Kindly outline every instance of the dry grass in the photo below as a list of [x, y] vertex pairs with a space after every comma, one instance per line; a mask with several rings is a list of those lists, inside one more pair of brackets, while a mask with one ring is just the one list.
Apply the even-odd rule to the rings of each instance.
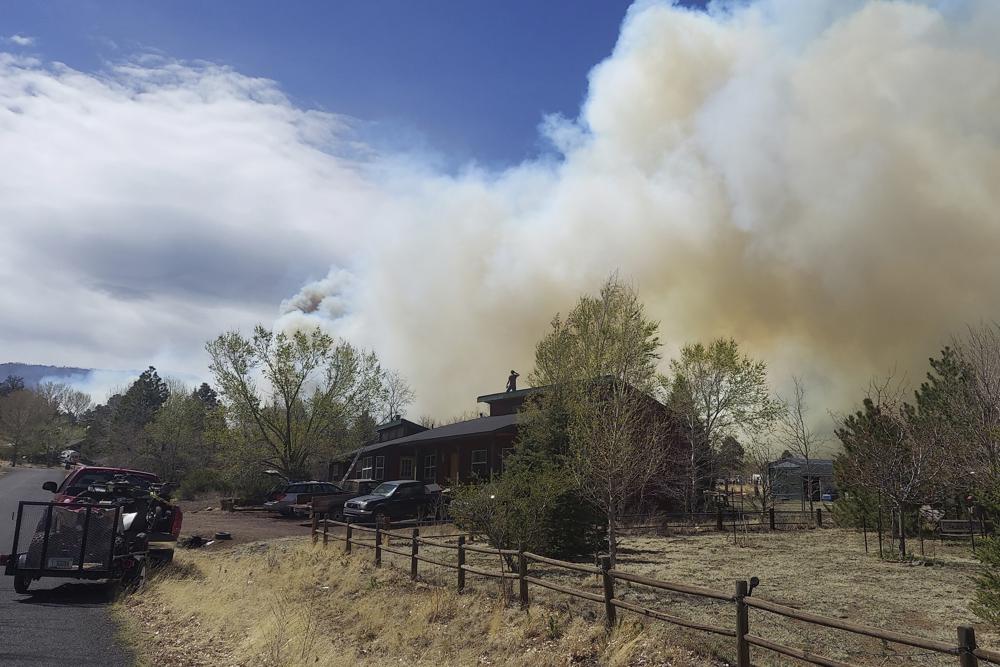
[[[456, 572], [420, 563], [421, 580], [415, 584], [408, 579], [408, 559], [383, 552], [383, 569], [372, 567], [372, 551], [356, 545], [354, 556], [343, 556], [341, 542], [313, 547], [301, 539], [241, 546], [228, 553], [179, 552], [177, 567], [151, 585], [148, 594], [125, 603], [136, 613], [131, 625], [156, 665], [336, 665], [385, 663], [451, 665], [486, 664], [525, 665], [721, 665], [733, 658], [733, 640], [685, 630], [620, 611], [622, 623], [610, 636], [604, 632], [602, 606], [532, 586], [532, 608], [527, 614], [506, 603], [496, 582], [468, 575], [466, 594], [454, 594]], [[752, 535], [748, 547], [734, 547], [731, 535], [639, 536], [625, 538], [620, 568], [664, 580], [697, 584], [728, 592], [736, 579], [761, 578], [757, 596], [835, 617], [953, 642], [957, 625], [976, 620], [968, 610], [969, 578], [975, 565], [966, 545], [936, 546], [939, 565], [928, 567], [885, 562], [865, 553], [861, 536], [845, 530], [832, 529]], [[752, 609], [751, 628], [755, 634], [861, 665], [952, 665], [953, 659], [790, 621]], [[617, 595], [673, 614], [724, 627], [734, 627], [733, 605], [658, 592], [618, 582]], [[535, 575], [598, 593], [601, 588], [596, 577], [533, 565]], [[982, 646], [1000, 647], [999, 630], [979, 623], [976, 629]], [[765, 651], [754, 649], [754, 665], [793, 664]], [[469, 564], [496, 571], [497, 559], [470, 552]], [[435, 550], [426, 555], [454, 563], [454, 552]]]
[[175, 567], [152, 581], [144, 594], [127, 599], [119, 614], [147, 664], [164, 665], [427, 665], [504, 665], [540, 667], [551, 665], [694, 665], [713, 664], [692, 651], [654, 643], [637, 623], [625, 623], [609, 636], [601, 625], [568, 609], [533, 608], [527, 613], [499, 601], [496, 596], [472, 586], [464, 595], [431, 584], [410, 582], [407, 573], [390, 565], [376, 570], [370, 562], [371, 551], [346, 556], [336, 547], [313, 546], [302, 540], [285, 540], [264, 544], [242, 546], [226, 553], [178, 552]]
[[[925, 543], [925, 551], [936, 564], [929, 566], [880, 561], [874, 536], [869, 535], [872, 554], [865, 554], [862, 535], [849, 530], [828, 529], [755, 534], [748, 536], [749, 547], [734, 547], [733, 536], [713, 533], [690, 536], [639, 536], [627, 538], [620, 568], [664, 580], [693, 583], [728, 592], [734, 590], [734, 580], [758, 576], [762, 582], [755, 596], [817, 613], [882, 628], [955, 643], [958, 624], [975, 624], [980, 645], [1000, 648], [1000, 629], [981, 623], [967, 607], [973, 593], [970, 578], [977, 565], [967, 544]], [[751, 631], [763, 637], [861, 665], [954, 665], [956, 658], [886, 644], [841, 631], [827, 630], [751, 609]], [[624, 596], [671, 606], [676, 614], [732, 627], [728, 609], [721, 624], [717, 605], [679, 596], [658, 596], [636, 586], [623, 590]], [[786, 664], [763, 651], [754, 650], [754, 664]]]

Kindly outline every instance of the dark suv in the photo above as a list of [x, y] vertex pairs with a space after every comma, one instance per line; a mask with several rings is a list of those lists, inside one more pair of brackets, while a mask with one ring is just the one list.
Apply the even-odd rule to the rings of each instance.
[[422, 482], [410, 480], [397, 480], [382, 483], [368, 495], [351, 499], [345, 503], [343, 513], [350, 520], [358, 522], [383, 522], [404, 519], [414, 519], [421, 520], [435, 517], [441, 496], [438, 486], [433, 485], [429, 488]]

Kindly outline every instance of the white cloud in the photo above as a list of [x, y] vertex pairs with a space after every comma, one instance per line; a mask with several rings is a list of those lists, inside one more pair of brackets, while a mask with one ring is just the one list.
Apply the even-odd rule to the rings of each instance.
[[416, 410], [445, 414], [471, 408], [475, 394], [501, 388], [509, 368], [530, 369], [533, 347], [551, 317], [616, 269], [639, 286], [671, 352], [686, 340], [733, 334], [784, 377], [793, 369], [814, 379], [835, 409], [856, 398], [868, 375], [893, 365], [918, 370], [950, 331], [1000, 311], [1000, 266], [993, 257], [1000, 241], [1000, 42], [1000, 5], [987, 0], [950, 3], [945, 10], [923, 2], [766, 0], [702, 15], [650, 0], [631, 9], [613, 55], [594, 69], [579, 120], [546, 118], [543, 130], [564, 155], [493, 173], [472, 168], [450, 177], [408, 156], [377, 155], [352, 141], [347, 119], [295, 107], [272, 82], [246, 77], [224, 67], [145, 59], [95, 76], [12, 56], [0, 56], [0, 219], [5, 242], [0, 248], [0, 347], [8, 358], [110, 368], [156, 366], [176, 372], [204, 373], [203, 341], [224, 329], [278, 319], [283, 327], [318, 321], [377, 351], [412, 380], [420, 398]]
[[32, 46], [36, 43], [36, 39], [34, 37], [15, 34], [5, 38], [7, 42], [23, 47]]

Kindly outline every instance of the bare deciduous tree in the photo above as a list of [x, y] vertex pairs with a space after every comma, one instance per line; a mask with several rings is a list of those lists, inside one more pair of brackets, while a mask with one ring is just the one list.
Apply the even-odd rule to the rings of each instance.
[[808, 496], [810, 512], [814, 511], [813, 489], [812, 480], [813, 474], [811, 463], [819, 448], [827, 441], [809, 425], [808, 408], [804, 383], [799, 377], [793, 375], [793, 396], [785, 402], [786, 411], [778, 423], [777, 435], [779, 442], [790, 452], [804, 462], [803, 474], [802, 503], [804, 509], [805, 497]]
[[958, 423], [957, 436], [953, 443], [954, 450], [962, 459], [962, 465], [966, 473], [970, 472], [980, 476], [980, 484], [1000, 488], [1000, 324], [992, 323], [969, 328], [965, 336], [954, 340], [954, 346], [958, 353], [964, 373], [961, 391], [952, 392], [950, 396], [950, 412]]
[[380, 398], [382, 417], [384, 421], [389, 421], [404, 413], [406, 408], [415, 400], [415, 393], [403, 377], [397, 371], [391, 370], [384, 373], [382, 380], [382, 389]]
[[758, 495], [761, 509], [765, 509], [769, 506], [773, 506], [773, 487], [770, 472], [770, 465], [775, 459], [774, 447], [771, 441], [773, 436], [770, 431], [758, 430], [748, 434], [744, 446], [744, 464], [747, 475], [754, 482], [755, 490]]

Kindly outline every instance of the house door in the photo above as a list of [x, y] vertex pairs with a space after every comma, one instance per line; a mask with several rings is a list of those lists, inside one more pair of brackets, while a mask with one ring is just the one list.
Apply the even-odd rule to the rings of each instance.
[[458, 481], [459, 477], [459, 451], [453, 451], [449, 458], [450, 469], [449, 472], [449, 480]]

